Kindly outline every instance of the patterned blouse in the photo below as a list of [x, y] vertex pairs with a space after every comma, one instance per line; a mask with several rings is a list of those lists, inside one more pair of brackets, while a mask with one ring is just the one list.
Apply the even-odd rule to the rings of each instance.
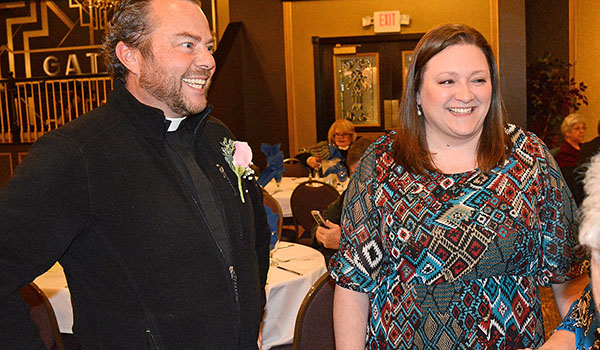
[[556, 329], [569, 331], [574, 333], [576, 337], [576, 350], [588, 350], [600, 348], [600, 341], [597, 334], [600, 324], [593, 297], [591, 281], [583, 292], [579, 299], [573, 303], [567, 315]]
[[341, 287], [369, 294], [370, 308], [366, 349], [511, 349], [540, 346], [544, 337], [541, 304], [537, 286], [563, 282], [579, 275], [584, 255], [575, 254], [575, 204], [548, 149], [536, 136], [510, 124], [506, 129], [515, 145], [505, 162], [486, 175], [478, 170], [449, 175], [432, 172], [427, 176], [420, 176], [406, 171], [394, 162], [391, 151], [394, 132], [382, 137], [367, 149], [350, 183], [345, 200], [340, 248], [330, 263], [331, 275]]

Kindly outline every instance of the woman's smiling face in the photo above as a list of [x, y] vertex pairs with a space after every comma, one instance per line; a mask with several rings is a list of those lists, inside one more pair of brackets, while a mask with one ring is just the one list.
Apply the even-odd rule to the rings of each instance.
[[425, 120], [425, 127], [428, 139], [432, 137], [448, 144], [476, 139], [480, 137], [484, 122], [489, 109], [492, 97], [492, 87], [489, 66], [483, 51], [475, 45], [467, 44], [460, 44], [447, 47], [429, 60], [425, 66], [422, 85], [417, 96], [417, 103], [421, 105]]

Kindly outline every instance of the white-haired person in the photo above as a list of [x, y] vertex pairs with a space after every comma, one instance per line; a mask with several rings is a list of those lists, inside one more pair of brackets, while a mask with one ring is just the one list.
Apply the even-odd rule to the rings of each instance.
[[581, 207], [582, 219], [580, 226], [579, 237], [580, 243], [589, 249], [591, 257], [591, 281], [584, 290], [578, 300], [574, 302], [566, 316], [549, 339], [540, 349], [547, 350], [566, 350], [573, 349], [580, 350], [600, 349], [600, 319], [598, 315], [600, 296], [600, 176], [600, 153], [592, 158], [590, 166], [585, 175], [584, 188], [586, 195]]
[[350, 145], [358, 138], [353, 123], [345, 119], [337, 119], [330, 127], [328, 133], [328, 140], [319, 142], [315, 145], [304, 149], [296, 156], [304, 165], [317, 170], [321, 165], [321, 161], [326, 160], [331, 156], [330, 146], [334, 146], [339, 151], [342, 158], [341, 163], [344, 167], [348, 168], [346, 162], [346, 158]]
[[561, 125], [561, 132], [564, 136], [564, 140], [555, 158], [560, 168], [577, 166], [577, 159], [585, 136], [586, 126], [581, 114], [573, 113], [566, 116]]
[[[582, 195], [578, 191], [576, 177], [577, 179], [577, 161], [581, 146], [585, 137], [586, 125], [581, 115], [573, 112], [565, 117], [561, 125], [561, 131], [564, 137], [564, 140], [555, 156], [555, 157], [565, 181], [573, 194], [575, 199], [580, 201]], [[577, 202], [578, 206], [581, 202]]]

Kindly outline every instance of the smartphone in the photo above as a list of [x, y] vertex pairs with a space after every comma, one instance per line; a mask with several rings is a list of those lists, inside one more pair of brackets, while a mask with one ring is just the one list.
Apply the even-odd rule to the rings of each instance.
[[311, 214], [319, 226], [327, 228], [326, 223], [325, 225], [325, 220], [323, 219], [319, 210], [313, 210], [312, 209]]

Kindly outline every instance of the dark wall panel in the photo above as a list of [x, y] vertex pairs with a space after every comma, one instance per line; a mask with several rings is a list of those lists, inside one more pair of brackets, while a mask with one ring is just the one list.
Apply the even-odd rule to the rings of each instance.
[[565, 62], [569, 62], [569, 1], [561, 0], [525, 0], [526, 12], [527, 52], [527, 62], [530, 63], [534, 62], [546, 53], [551, 53], [553, 57], [558, 58]]
[[[285, 61], [283, 27], [283, 6], [281, 0], [230, 0], [230, 22], [243, 22], [245, 39], [244, 52], [244, 74], [242, 78], [244, 83], [243, 106], [244, 104], [246, 138], [250, 142], [257, 159], [261, 160], [260, 143], [265, 142], [272, 144], [281, 142], [285, 157], [289, 155], [287, 119], [287, 106], [285, 73]], [[259, 160], [258, 166], [263, 166]]]
[[13, 144], [0, 144], [0, 187], [7, 181], [11, 178], [17, 165], [18, 166], [28, 153], [31, 144], [25, 143], [17, 143]]
[[510, 122], [525, 128], [527, 124], [526, 76], [526, 33], [525, 0], [504, 0], [499, 2], [498, 10], [499, 16], [498, 20], [500, 37], [499, 40], [499, 67], [501, 82], [501, 91]]
[[236, 23], [229, 26], [215, 53], [215, 59], [217, 62], [217, 67], [209, 93], [208, 98], [210, 104], [214, 106], [213, 115], [214, 116], [225, 123], [237, 138], [243, 140], [247, 138], [246, 133], [244, 102], [244, 76], [243, 72], [244, 62], [243, 53], [244, 40], [242, 35], [243, 27], [241, 23]]

